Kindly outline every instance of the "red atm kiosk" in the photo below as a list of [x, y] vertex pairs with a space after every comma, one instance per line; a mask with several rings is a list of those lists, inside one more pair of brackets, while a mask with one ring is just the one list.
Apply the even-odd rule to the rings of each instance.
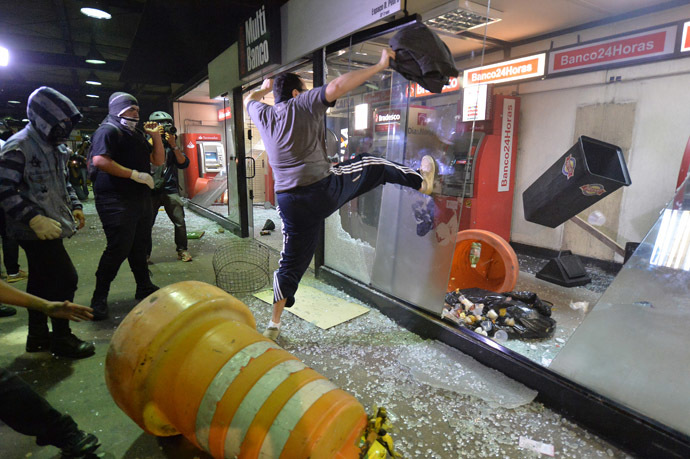
[[189, 198], [193, 198], [197, 194], [207, 188], [209, 182], [218, 174], [226, 171], [226, 156], [221, 134], [182, 134], [181, 138], [184, 146], [184, 151], [190, 161], [188, 168], [184, 169], [185, 179], [185, 185]]
[[474, 121], [474, 133], [472, 133], [472, 122], [458, 121], [456, 129], [457, 135], [451, 159], [453, 174], [441, 175], [442, 196], [464, 196], [462, 214], [458, 229], [480, 229], [490, 231], [509, 241], [511, 226], [515, 176], [515, 166], [518, 137], [517, 139], [520, 98], [515, 96], [494, 95], [489, 97], [488, 119], [483, 121]]

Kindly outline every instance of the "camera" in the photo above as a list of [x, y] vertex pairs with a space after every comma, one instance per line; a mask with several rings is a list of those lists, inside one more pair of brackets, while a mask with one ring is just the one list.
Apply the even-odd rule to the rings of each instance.
[[177, 131], [177, 129], [174, 125], [170, 124], [161, 124], [164, 130], [163, 133], [165, 134], [169, 134], [176, 135]]

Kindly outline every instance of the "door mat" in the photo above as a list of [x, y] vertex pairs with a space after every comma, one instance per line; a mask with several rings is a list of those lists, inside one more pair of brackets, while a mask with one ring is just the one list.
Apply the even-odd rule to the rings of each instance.
[[[349, 302], [345, 300], [308, 286], [300, 286], [295, 295], [295, 304], [290, 308], [286, 308], [285, 310], [317, 326], [322, 329], [327, 329], [355, 318], [368, 312], [369, 308]], [[273, 303], [273, 290], [265, 290], [254, 294], [255, 297], [269, 304]]]

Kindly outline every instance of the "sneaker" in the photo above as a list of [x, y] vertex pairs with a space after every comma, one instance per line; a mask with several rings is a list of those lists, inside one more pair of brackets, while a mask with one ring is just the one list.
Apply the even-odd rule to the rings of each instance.
[[17, 310], [14, 308], [9, 306], [1, 305], [0, 306], [0, 317], [7, 317], [12, 316], [17, 314]]
[[95, 351], [95, 347], [93, 343], [89, 343], [82, 340], [77, 337], [71, 332], [69, 335], [57, 337], [53, 336], [51, 343], [51, 351], [53, 355], [77, 359], [85, 358], [94, 355]]
[[142, 300], [150, 295], [156, 291], [159, 290], [159, 287], [153, 284], [148, 285], [150, 286], [139, 288], [141, 287], [137, 287], [135, 294], [135, 299], [138, 301]]
[[93, 321], [99, 321], [107, 319], [109, 314], [108, 308], [107, 297], [94, 294], [91, 301], [90, 306], [93, 310]]
[[267, 327], [263, 333], [263, 336], [270, 339], [271, 340], [276, 341], [280, 334], [280, 328], [274, 327]]
[[422, 159], [420, 168], [419, 172], [422, 176], [423, 180], [422, 185], [418, 191], [424, 194], [430, 195], [433, 190], [436, 168], [435, 161], [431, 155], [425, 155]]
[[8, 274], [7, 277], [7, 281], [8, 283], [12, 283], [20, 281], [25, 279], [28, 277], [28, 273], [20, 269], [16, 274]]
[[192, 257], [188, 250], [181, 250], [179, 251], [178, 252], [178, 260], [180, 260], [184, 262], [188, 262], [192, 261]]
[[25, 350], [30, 353], [49, 351], [51, 343], [51, 333], [44, 335], [34, 335], [28, 334], [27, 338]]
[[77, 429], [75, 432], [69, 435], [56, 446], [60, 448], [62, 454], [62, 458], [80, 458], [92, 453], [100, 447], [100, 442], [96, 436]]

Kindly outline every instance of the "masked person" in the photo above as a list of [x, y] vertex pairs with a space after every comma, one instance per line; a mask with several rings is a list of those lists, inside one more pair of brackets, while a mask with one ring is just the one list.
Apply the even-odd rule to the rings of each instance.
[[[0, 154], [0, 205], [5, 212], [7, 233], [19, 243], [26, 253], [29, 267], [27, 293], [54, 301], [72, 301], [78, 284], [77, 272], [63, 244], [63, 239], [73, 236], [86, 223], [82, 208], [67, 177], [68, 152], [64, 144], [81, 115], [74, 104], [66, 97], [54, 89], [45, 86], [37, 89], [30, 95], [27, 105], [28, 124], [5, 143]], [[46, 314], [30, 309], [26, 352], [50, 351], [55, 355], [73, 358], [85, 358], [94, 354], [95, 346], [72, 335], [68, 319], [52, 318], [52, 335], [49, 331]]]
[[[192, 257], [188, 250], [187, 232], [185, 222], [184, 205], [179, 194], [179, 185], [178, 170], [188, 168], [189, 160], [177, 144], [177, 138], [172, 117], [164, 111], [156, 111], [150, 115], [149, 121], [158, 122], [165, 149], [165, 163], [153, 172], [154, 182], [154, 188], [152, 194], [152, 209], [153, 213], [152, 226], [155, 222], [161, 204], [174, 226], [174, 236], [178, 260], [185, 262], [192, 262]], [[149, 260], [152, 247], [149, 247], [147, 254]]]
[[[153, 178], [149, 173], [152, 164], [156, 166], [163, 164], [165, 152], [157, 122], [145, 122], [143, 131], [137, 127], [139, 120], [139, 108], [137, 100], [131, 95], [123, 92], [116, 92], [109, 97], [109, 113], [92, 137], [90, 158], [96, 170], [92, 177], [96, 208], [106, 236], [107, 242], [96, 272], [96, 285], [91, 302], [94, 313], [94, 320], [105, 320], [108, 315], [107, 299], [110, 287], [123, 261], [127, 259], [136, 283], [135, 299], [141, 300], [158, 289], [151, 281], [146, 259], [147, 251], [151, 244], [151, 190], [154, 186]], [[146, 140], [147, 133], [152, 140], [152, 145]]]
[[[60, 449], [63, 457], [83, 457], [95, 451], [100, 445], [97, 437], [80, 430], [72, 418], [59, 412], [46, 400], [14, 373], [0, 367], [0, 420], [18, 432], [27, 435], [36, 437], [36, 443], [41, 446], [52, 445]], [[0, 300], [36, 312], [47, 315], [54, 319], [79, 321], [91, 319], [90, 309], [67, 301], [52, 302], [18, 290], [0, 280]]]
[[[391, 49], [383, 49], [380, 61], [375, 65], [343, 74], [322, 87], [307, 90], [302, 80], [296, 74], [284, 73], [276, 77], [275, 83], [269, 79], [264, 81], [262, 88], [249, 94], [244, 100], [249, 115], [261, 134], [274, 175], [279, 214], [283, 223], [283, 248], [278, 270], [274, 273], [273, 288], [274, 294], [273, 315], [263, 335], [275, 340], [280, 332], [280, 318], [284, 307], [292, 307], [298, 285], [314, 254], [320, 229], [324, 219], [352, 199], [384, 183], [393, 183], [412, 188], [426, 194], [431, 194], [435, 173], [434, 159], [428, 156], [422, 157], [420, 171], [367, 154], [361, 154], [350, 160], [334, 165], [328, 160], [325, 148], [325, 117], [327, 109], [335, 105], [336, 100], [363, 84], [371, 77], [389, 67], [389, 60], [396, 57]], [[275, 101], [273, 106], [262, 103], [261, 99], [272, 89]]]

